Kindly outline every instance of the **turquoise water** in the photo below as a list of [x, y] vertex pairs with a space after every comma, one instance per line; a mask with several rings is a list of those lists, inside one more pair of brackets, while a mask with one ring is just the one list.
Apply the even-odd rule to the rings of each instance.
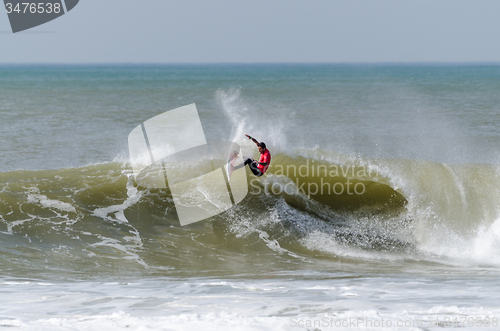
[[[498, 204], [500, 197], [499, 157], [500, 135], [500, 65], [193, 65], [103, 66], [0, 66], [0, 142], [0, 284], [0, 325], [30, 330], [108, 328], [112, 330], [148, 328], [177, 330], [336, 329], [335, 322], [353, 319], [420, 322], [403, 328], [416, 330], [445, 328], [449, 317], [469, 329], [494, 328], [493, 320], [500, 317], [497, 294], [492, 290], [499, 275], [500, 227]], [[242, 136], [245, 132], [267, 143], [273, 157], [268, 174], [253, 183], [260, 193], [248, 195], [240, 205], [211, 219], [181, 228], [169, 190], [144, 189], [135, 183], [129, 161], [127, 138], [132, 129], [153, 116], [190, 103], [196, 103], [207, 139], [231, 140], [241, 145], [246, 154], [257, 156], [256, 147]], [[285, 193], [280, 189], [299, 179], [306, 187], [323, 179], [319, 174], [298, 178], [278, 170], [288, 167], [312, 167], [316, 164], [343, 169], [368, 169], [378, 176], [343, 175], [325, 180], [361, 182], [367, 189], [362, 195]]]
[[305, 147], [316, 146], [349, 154], [418, 158], [456, 163], [479, 162], [496, 163], [498, 157], [494, 147], [498, 144], [497, 112], [500, 66], [432, 66], [266, 65], [200, 65], [196, 66], [116, 66], [2, 67], [0, 72], [2, 136], [2, 155], [8, 156], [0, 166], [2, 170], [27, 169], [50, 169], [108, 161], [119, 155], [128, 156], [125, 135], [139, 122], [169, 109], [195, 102], [211, 136], [228, 136], [216, 125], [232, 127], [223, 108], [236, 95], [235, 106], [240, 115], [255, 123], [260, 119], [270, 124], [264, 130], [271, 134], [277, 130], [284, 135], [272, 138], [274, 143]]

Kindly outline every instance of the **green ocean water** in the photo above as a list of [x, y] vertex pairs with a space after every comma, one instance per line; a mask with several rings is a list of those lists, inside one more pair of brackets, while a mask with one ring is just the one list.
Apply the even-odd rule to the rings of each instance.
[[[499, 273], [500, 223], [498, 205], [500, 198], [499, 156], [500, 136], [500, 65], [268, 65], [34, 66], [0, 66], [0, 156], [0, 286], [1, 325], [27, 329], [86, 329], [104, 325], [117, 330], [128, 326], [180, 330], [203, 326], [207, 329], [307, 329], [305, 322], [326, 319], [343, 320], [351, 318], [429, 321], [437, 319], [442, 322], [426, 329], [442, 328], [446, 317], [490, 320], [499, 317], [498, 296], [491, 290]], [[181, 228], [170, 189], [146, 189], [137, 184], [132, 173], [127, 144], [128, 135], [137, 125], [163, 112], [195, 102], [207, 138], [238, 142], [246, 153], [257, 157], [256, 147], [243, 136], [245, 132], [268, 144], [273, 160], [267, 175], [252, 182], [251, 192], [238, 206], [211, 219]], [[363, 194], [286, 191], [287, 184], [306, 187], [347, 182], [364, 187]], [[291, 168], [309, 170], [306, 177], [282, 170]], [[320, 165], [327, 169], [339, 169], [337, 174], [314, 172]], [[327, 323], [316, 328], [328, 330], [334, 327]]]

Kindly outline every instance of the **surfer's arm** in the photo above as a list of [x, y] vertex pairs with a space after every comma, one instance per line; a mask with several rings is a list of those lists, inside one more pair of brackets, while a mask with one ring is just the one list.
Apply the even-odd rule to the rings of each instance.
[[264, 166], [268, 166], [269, 164], [270, 163], [268, 158], [264, 158], [264, 160], [262, 160], [266, 162], [261, 162], [260, 161], [260, 160], [256, 162], [259, 164]]
[[252, 137], [247, 134], [244, 135], [247, 137], [248, 137], [248, 139], [252, 140], [257, 146], [259, 143], [256, 139]]

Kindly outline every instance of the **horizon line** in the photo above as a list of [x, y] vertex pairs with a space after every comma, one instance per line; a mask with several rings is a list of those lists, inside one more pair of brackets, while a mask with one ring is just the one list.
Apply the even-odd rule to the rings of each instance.
[[361, 61], [357, 62], [8, 62], [0, 63], [0, 66], [7, 66], [24, 65], [28, 66], [41, 65], [69, 65], [79, 65], [83, 66], [98, 65], [163, 65], [452, 65], [500, 65], [500, 61], [454, 61], [450, 62], [434, 61], [424, 61], [420, 62], [414, 61], [392, 61], [364, 62]]

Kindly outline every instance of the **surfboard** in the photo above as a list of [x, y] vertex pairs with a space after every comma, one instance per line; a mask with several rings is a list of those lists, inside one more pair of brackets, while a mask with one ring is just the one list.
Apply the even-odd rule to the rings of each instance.
[[230, 153], [226, 167], [227, 175], [229, 181], [234, 170], [235, 170], [236, 164], [238, 160], [238, 154], [240, 154], [236, 151], [234, 151]]

